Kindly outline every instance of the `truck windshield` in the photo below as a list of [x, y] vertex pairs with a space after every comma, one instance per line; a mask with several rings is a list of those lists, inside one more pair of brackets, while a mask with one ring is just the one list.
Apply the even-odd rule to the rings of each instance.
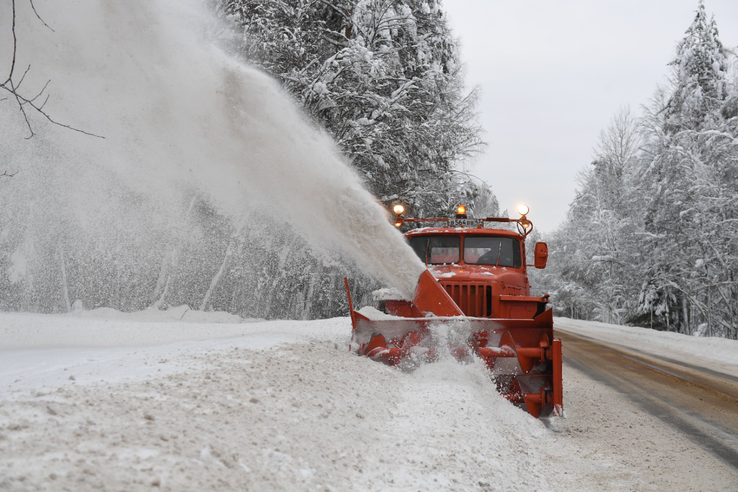
[[434, 236], [417, 236], [409, 239], [410, 245], [421, 260], [427, 264], [434, 264], [457, 263], [460, 259], [460, 238], [457, 236], [445, 236], [438, 235]]
[[464, 262], [468, 264], [493, 265], [517, 268], [521, 268], [521, 254], [519, 241], [513, 238], [505, 237], [483, 236], [467, 236], [464, 240]]

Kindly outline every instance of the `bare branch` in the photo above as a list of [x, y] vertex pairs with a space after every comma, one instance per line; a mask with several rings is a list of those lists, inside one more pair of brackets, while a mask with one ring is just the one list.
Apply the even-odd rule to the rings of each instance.
[[35, 134], [29, 121], [28, 116], [23, 105], [24, 104], [23, 100], [16, 90], [11, 79], [8, 83], [10, 85], [10, 89], [4, 84], [0, 86], [1, 87], [11, 93], [11, 94], [16, 100], [18, 104], [20, 110], [23, 116], [30, 133], [29, 137], [25, 137], [28, 139], [34, 136]]
[[[19, 90], [30, 70], [30, 64], [16, 83], [14, 79], [17, 49], [16, 16], [16, 0], [11, 0], [12, 20], [11, 32], [13, 41], [12, 52], [12, 58], [9, 73], [7, 79], [0, 84], [0, 88], [8, 92], [15, 100], [22, 115], [29, 132], [29, 136], [25, 139], [31, 139], [35, 134], [29, 118], [29, 114], [26, 110], [26, 106], [32, 109], [53, 124], [77, 132], [87, 135], [99, 138], [105, 137], [56, 121], [43, 109], [50, 98], [48, 94], [39, 106], [35, 101], [44, 94], [51, 81], [49, 79], [42, 88], [35, 96], [27, 97], [19, 93]], [[40, 22], [46, 27], [53, 32], [54, 31], [41, 17], [36, 9], [33, 0], [28, 0], [34, 13]], [[0, 102], [9, 98], [0, 98]]]
[[46, 95], [46, 99], [45, 97], [44, 102], [38, 107], [41, 109], [45, 106], [48, 101], [50, 97], [50, 95]]
[[50, 31], [55, 32], [40, 16], [37, 11], [35, 6], [33, 0], [29, 0], [31, 6], [36, 16]]
[[17, 44], [17, 39], [15, 27], [16, 27], [16, 17], [15, 0], [11, 0], [12, 17], [12, 21], [11, 30], [13, 41], [12, 56], [10, 69], [9, 74], [6, 81], [1, 85], [4, 85], [12, 80], [16, 60]]
[[38, 94], [29, 100], [31, 102], [35, 101], [38, 97], [40, 97], [48, 86], [50, 82], [50, 80], [46, 82], [46, 83]]
[[30, 70], [31, 66], [29, 65], [24, 72], [17, 84], [15, 84], [15, 88], [16, 90], [20, 87], [24, 80], [26, 75]]

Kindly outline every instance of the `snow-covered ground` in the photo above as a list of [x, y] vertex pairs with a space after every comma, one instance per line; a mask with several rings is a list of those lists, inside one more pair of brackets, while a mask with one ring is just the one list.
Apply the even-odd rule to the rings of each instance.
[[671, 332], [665, 332], [635, 327], [621, 326], [597, 322], [577, 320], [566, 318], [557, 318], [555, 324], [557, 328], [593, 339], [658, 356], [663, 358], [681, 361], [688, 364], [721, 372], [738, 377], [738, 340], [729, 340], [722, 338], [689, 336]]
[[[311, 321], [251, 321], [220, 313], [204, 313], [177, 308], [129, 314], [109, 310], [81, 311], [66, 315], [0, 314], [0, 490], [139, 490], [154, 487], [171, 490], [245, 489], [250, 490], [554, 490], [639, 489], [728, 490], [738, 475], [712, 461], [705, 453], [625, 402], [612, 404], [617, 395], [572, 369], [565, 368], [567, 417], [545, 425], [512, 406], [494, 392], [482, 364], [461, 365], [447, 360], [405, 373], [348, 353], [349, 323], [347, 318]], [[684, 479], [678, 472], [692, 461], [699, 470]], [[668, 462], [671, 447], [684, 462]], [[644, 339], [638, 349], [648, 350], [652, 341]]]

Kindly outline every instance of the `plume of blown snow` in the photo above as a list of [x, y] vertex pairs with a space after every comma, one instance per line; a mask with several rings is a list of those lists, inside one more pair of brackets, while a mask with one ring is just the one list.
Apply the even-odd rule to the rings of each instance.
[[[307, 121], [293, 102], [269, 76], [226, 55], [207, 39], [207, 26], [214, 22], [200, 0], [133, 0], [126, 2], [101, 2], [94, 0], [71, 0], [63, 2], [35, 2], [36, 10], [53, 31], [39, 21], [28, 2], [16, 2], [17, 42], [16, 80], [20, 69], [31, 65], [20, 91], [38, 92], [49, 79], [50, 99], [43, 109], [57, 121], [105, 138], [98, 138], [52, 124], [41, 115], [26, 108], [36, 136], [30, 139], [23, 117], [12, 97], [0, 102], [0, 161], [22, 172], [2, 189], [6, 202], [46, 218], [61, 216], [91, 234], [116, 234], [144, 239], [176, 226], [176, 219], [192, 190], [206, 197], [236, 224], [256, 208], [268, 204], [276, 220], [287, 221], [315, 247], [344, 252], [366, 271], [411, 297], [423, 265], [389, 222], [385, 211], [365, 189], [331, 138]], [[23, 243], [25, 253], [31, 255], [40, 241], [53, 242], [47, 222], [38, 220], [18, 229], [27, 235], [35, 227], [37, 233]], [[12, 42], [7, 35], [0, 39], [0, 67], [10, 67]], [[10, 4], [0, 5], [0, 20], [6, 24], [10, 18]]]

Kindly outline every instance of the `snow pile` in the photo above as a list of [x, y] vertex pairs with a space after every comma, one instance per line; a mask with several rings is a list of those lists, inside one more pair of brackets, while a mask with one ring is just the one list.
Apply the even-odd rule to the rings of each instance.
[[203, 322], [162, 321], [163, 314], [148, 310], [137, 313], [123, 313], [107, 309], [69, 315], [54, 316], [31, 314], [2, 314], [0, 331], [0, 397], [30, 390], [52, 390], [69, 383], [70, 378], [77, 383], [111, 382], [166, 374], [189, 367], [186, 361], [182, 365], [175, 361], [181, 356], [193, 351], [214, 350], [238, 346], [260, 349], [287, 342], [306, 342], [313, 339], [330, 340], [346, 336], [351, 323], [343, 319], [312, 321], [267, 323], [261, 322], [233, 323], [221, 313], [193, 312], [191, 316], [207, 320]]
[[115, 319], [146, 322], [157, 321], [162, 322], [209, 323], [240, 323], [254, 321], [230, 313], [211, 311], [206, 312], [195, 310], [185, 305], [168, 307], [164, 309], [153, 307], [138, 312], [123, 312], [110, 308], [100, 308], [89, 310], [85, 310], [80, 303], [75, 303], [72, 311], [63, 316], [72, 318]]
[[[53, 316], [41, 316], [33, 314], [15, 313], [3, 314], [3, 337], [0, 341], [0, 350], [10, 350], [55, 347], [110, 347], [145, 346], [178, 341], [211, 339], [238, 336], [253, 330], [252, 323], [237, 323], [234, 316], [226, 313], [206, 313], [177, 308], [161, 313], [154, 309], [133, 313], [124, 313], [105, 308], [87, 312], [83, 315], [76, 313]], [[175, 313], [181, 313], [181, 320], [175, 318]], [[189, 312], [192, 319], [185, 321]]]
[[[482, 364], [461, 365], [447, 360], [406, 373], [348, 353], [349, 319], [306, 322], [288, 321], [219, 324], [223, 330], [242, 329], [240, 336], [195, 342], [169, 331], [166, 344], [155, 335], [138, 334], [139, 347], [57, 348], [5, 351], [0, 359], [0, 488], [104, 489], [131, 488], [286, 490], [416, 490], [421, 489], [550, 490], [541, 456], [531, 444], [545, 438], [544, 426], [496, 395]], [[69, 317], [28, 315], [25, 326], [46, 334], [48, 347], [65, 346], [68, 336], [85, 335], [103, 341], [109, 328], [133, 334], [146, 324], [153, 333], [171, 326], [186, 330], [191, 324], [130, 321], [109, 312], [99, 319], [96, 333], [91, 315], [60, 331], [58, 324]], [[2, 315], [2, 327], [19, 323], [17, 316]], [[16, 335], [1, 327], [3, 341]], [[127, 359], [134, 359], [139, 370], [132, 371]], [[201, 325], [206, 333], [220, 323]]]
[[559, 329], [580, 335], [656, 355], [670, 359], [674, 359], [738, 376], [738, 341], [715, 337], [698, 337], [670, 332], [663, 332], [644, 328], [615, 325], [591, 321], [587, 321], [564, 318], [555, 318], [555, 330]]

